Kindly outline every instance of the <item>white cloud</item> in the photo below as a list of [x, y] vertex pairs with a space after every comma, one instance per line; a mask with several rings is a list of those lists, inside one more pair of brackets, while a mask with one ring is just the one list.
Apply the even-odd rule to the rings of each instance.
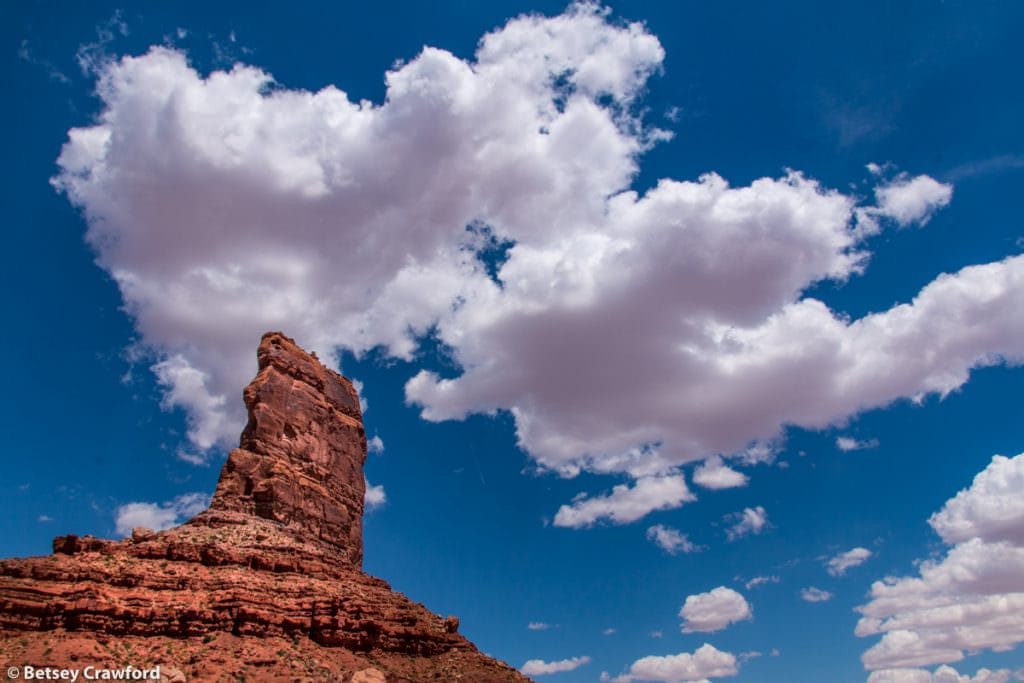
[[608, 636], [613, 635], [617, 632], [617, 629], [609, 627], [610, 628], [607, 628], [602, 631], [602, 635]]
[[770, 583], [779, 583], [780, 579], [778, 576], [771, 575], [773, 576], [756, 576], [746, 582], [745, 586], [748, 590], [757, 586]]
[[[267, 87], [273, 77], [247, 65], [201, 77], [178, 51], [162, 48], [97, 66], [103, 109], [95, 125], [70, 131], [55, 182], [85, 213], [90, 225], [87, 238], [116, 282], [145, 342], [164, 359], [176, 358], [205, 377], [205, 393], [180, 392], [173, 401], [194, 416], [190, 436], [198, 448], [231, 443], [244, 423], [241, 411], [209, 400], [235, 396], [252, 371], [252, 347], [266, 328], [282, 328], [326, 357], [338, 346], [362, 352], [380, 344], [394, 355], [409, 358], [416, 338], [452, 309], [457, 298], [496, 290], [473, 254], [466, 225], [484, 222], [509, 235], [548, 224], [543, 218], [587, 219], [597, 198], [624, 187], [635, 170], [635, 158], [649, 136], [625, 111], [663, 57], [662, 47], [639, 25], [611, 25], [597, 7], [581, 5], [556, 18], [524, 17], [485, 37], [472, 64], [432, 47], [387, 74], [386, 103], [353, 102], [334, 86], [315, 93]], [[565, 100], [552, 75], [564, 75], [575, 93]], [[577, 135], [587, 136], [589, 156], [580, 156]], [[174, 391], [175, 375], [166, 373], [168, 392]], [[588, 206], [565, 200], [578, 194]], [[607, 95], [615, 107], [598, 105]]]
[[558, 661], [548, 662], [538, 659], [529, 660], [522, 666], [520, 670], [523, 674], [533, 676], [542, 675], [572, 671], [590, 662], [590, 656], [582, 656]]
[[361, 380], [353, 378], [351, 380], [354, 390], [356, 391], [360, 407], [360, 412], [365, 415], [369, 407], [368, 401], [365, 397], [364, 392], [364, 386]]
[[142, 502], [133, 502], [119, 506], [115, 513], [115, 527], [118, 534], [129, 535], [134, 527], [143, 527], [155, 530], [165, 530], [183, 522], [206, 509], [209, 504], [210, 497], [203, 493], [185, 493], [161, 504]]
[[859, 566], [872, 557], [873, 553], [868, 549], [861, 547], [857, 547], [842, 553], [830, 559], [827, 564], [827, 570], [830, 575], [835, 576], [841, 576], [846, 573], [849, 569]]
[[806, 601], [811, 603], [824, 602], [830, 600], [834, 597], [832, 593], [815, 587], [808, 587], [801, 590], [801, 598]]
[[385, 490], [383, 485], [373, 485], [367, 480], [365, 484], [364, 503], [367, 509], [371, 510], [384, 505], [387, 501]]
[[901, 227], [915, 223], [924, 224], [928, 222], [936, 210], [948, 205], [951, 200], [953, 191], [952, 185], [941, 183], [927, 176], [911, 177], [905, 174], [901, 174], [889, 182], [878, 186], [875, 190], [877, 205], [877, 214], [895, 220]]
[[37, 521], [41, 523], [45, 523], [52, 522], [53, 518], [48, 515], [44, 514], [42, 514], [38, 516]]
[[675, 508], [697, 499], [689, 490], [682, 475], [643, 477], [637, 480], [631, 488], [628, 484], [616, 485], [608, 495], [591, 497], [579, 496], [570, 504], [561, 506], [555, 516], [553, 524], [560, 527], [579, 528], [591, 526], [604, 519], [616, 524], [624, 524], [635, 521], [653, 511]]
[[692, 653], [682, 653], [674, 655], [643, 657], [632, 664], [627, 674], [608, 679], [613, 683], [632, 683], [636, 681], [647, 681], [659, 683], [705, 683], [708, 679], [735, 676], [738, 672], [737, 659], [733, 654], [719, 650], [706, 643]]
[[536, 631], [541, 630], [546, 630], [551, 628], [551, 625], [543, 622], [531, 622], [527, 624], [527, 629]]
[[977, 673], [973, 676], [959, 674], [956, 670], [951, 667], [943, 665], [939, 667], [933, 674], [934, 683], [1007, 683], [1011, 678], [1011, 673], [1008, 669], [990, 670], [986, 668], [979, 669]]
[[771, 441], [759, 441], [753, 443], [733, 456], [745, 465], [772, 464], [775, 460], [778, 454], [778, 445]]
[[722, 458], [718, 456], [713, 456], [695, 469], [693, 477], [694, 483], [703, 487], [714, 490], [732, 488], [745, 486], [748, 482], [748, 477], [724, 464]]
[[754, 508], [746, 508], [741, 512], [731, 514], [725, 518], [734, 520], [733, 525], [726, 530], [727, 538], [733, 540], [749, 535], [756, 535], [761, 533], [768, 525], [767, 515], [765, 510], [761, 505]]
[[944, 665], [932, 672], [922, 669], [897, 668], [874, 671], [868, 676], [867, 683], [1008, 683], [1011, 679], [1012, 673], [1007, 669], [991, 670], [985, 668], [979, 669], [974, 676], [959, 674], [954, 668]]
[[953, 544], [980, 537], [989, 541], [1007, 541], [1016, 546], [1024, 546], [1024, 457], [1007, 458], [1003, 456], [995, 456], [989, 466], [976, 476], [971, 486], [961, 491], [944, 505], [943, 509], [929, 518], [929, 523], [946, 543]]
[[859, 636], [881, 635], [882, 639], [863, 654], [862, 659], [868, 669], [908, 668], [961, 661], [967, 654], [986, 650], [1005, 651], [1024, 641], [1024, 509], [1021, 499], [1024, 488], [1024, 453], [1013, 458], [995, 456], [967, 489], [961, 491], [928, 521], [950, 547], [944, 556], [920, 562], [918, 576], [885, 579], [872, 584], [869, 603], [858, 608], [862, 615], [855, 632]]
[[[355, 102], [333, 85], [314, 93], [287, 88], [256, 67], [240, 65], [202, 77], [178, 51], [162, 48], [98, 65], [101, 110], [92, 125], [70, 130], [54, 183], [84, 213], [97, 261], [114, 279], [165, 391], [165, 405], [187, 411], [194, 460], [236, 439], [245, 417], [235, 397], [254, 370], [253, 348], [263, 330], [282, 329], [326, 358], [339, 348], [361, 353], [378, 346], [394, 357], [411, 359], [423, 334], [433, 330], [460, 366], [450, 378], [421, 371], [406, 384], [406, 397], [431, 421], [507, 409], [514, 419], [519, 443], [541, 466], [568, 473], [584, 468], [643, 476], [718, 454], [736, 454], [779, 435], [784, 425], [822, 429], [867, 408], [954, 390], [966, 382], [971, 369], [1024, 357], [1024, 256], [970, 268], [933, 280], [909, 303], [849, 321], [803, 293], [821, 281], [841, 282], [864, 271], [868, 257], [857, 217], [881, 212], [897, 221], [924, 220], [944, 199], [934, 179], [902, 177], [879, 188], [878, 207], [868, 207], [797, 172], [734, 187], [712, 172], [693, 180], [664, 179], [643, 194], [630, 191], [641, 153], [663, 135], [635, 117], [649, 75], [661, 68], [665, 51], [643, 25], [610, 21], [604, 10], [584, 3], [556, 17], [524, 16], [485, 36], [469, 61], [432, 47], [387, 72], [383, 103]], [[493, 238], [512, 243], [495, 283], [476, 256]]]
[[687, 535], [680, 532], [674, 528], [659, 524], [648, 528], [646, 534], [647, 539], [653, 542], [670, 555], [674, 555], [680, 553], [691, 553], [701, 551], [700, 547], [690, 541]]
[[858, 440], [854, 438], [845, 436], [839, 436], [836, 440], [836, 445], [838, 449], [844, 452], [874, 448], [879, 445], [878, 439]]
[[921, 669], [914, 669], [901, 668], [897, 669], [888, 669], [871, 672], [866, 683], [933, 683], [933, 678], [931, 672]]
[[220, 431], [226, 423], [226, 400], [224, 396], [212, 394], [209, 388], [210, 377], [207, 373], [192, 366], [187, 358], [180, 354], [176, 354], [151, 366], [158, 382], [165, 390], [162, 402], [163, 408], [168, 409], [179, 407], [187, 410], [188, 420], [188, 436], [192, 443], [199, 448], [205, 450], [212, 448], [222, 435]]
[[745, 598], [739, 593], [722, 585], [708, 592], [688, 596], [678, 615], [683, 619], [682, 633], [702, 632], [715, 632], [723, 629], [733, 623], [753, 619], [753, 613]]
[[385, 448], [383, 440], [379, 436], [375, 435], [367, 441], [367, 451], [371, 454], [379, 454], [384, 452]]

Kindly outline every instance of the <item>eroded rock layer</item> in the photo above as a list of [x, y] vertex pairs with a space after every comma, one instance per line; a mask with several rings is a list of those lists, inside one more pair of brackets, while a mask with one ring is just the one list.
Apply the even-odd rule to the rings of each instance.
[[528, 680], [509, 666], [485, 656], [458, 632], [458, 619], [440, 617], [360, 570], [362, 555], [361, 521], [363, 509], [365, 442], [357, 394], [349, 381], [325, 367], [279, 332], [264, 336], [258, 351], [259, 373], [244, 393], [249, 419], [240, 443], [225, 463], [210, 508], [179, 527], [160, 532], [139, 529], [122, 542], [75, 536], [57, 537], [52, 556], [0, 560], [0, 659], [10, 665], [71, 667], [160, 666], [165, 680], [342, 681], [349, 683], [401, 683], [425, 681], [470, 681], [484, 683]]

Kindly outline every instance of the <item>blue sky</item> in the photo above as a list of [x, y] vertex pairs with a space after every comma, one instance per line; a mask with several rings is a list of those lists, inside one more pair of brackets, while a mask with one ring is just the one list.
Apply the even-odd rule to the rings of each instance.
[[[556, 681], [636, 680], [839, 681], [905, 681], [1005, 681], [1023, 668], [1024, 622], [983, 610], [988, 598], [1020, 599], [1024, 584], [988, 581], [986, 571], [1024, 553], [1024, 462], [1023, 449], [1020, 359], [1024, 358], [1024, 235], [1017, 196], [1024, 173], [1019, 35], [1024, 9], [1012, 3], [864, 3], [839, 9], [798, 2], [742, 7], [710, 3], [612, 3], [606, 11], [589, 5], [458, 2], [432, 5], [262, 4], [7, 5], [3, 11], [6, 152], [4, 277], [7, 369], [0, 493], [11, 503], [0, 524], [0, 556], [43, 554], [59, 532], [115, 536], [131, 521], [172, 524], [213, 488], [221, 461], [239, 430], [240, 388], [253, 373], [259, 332], [280, 327], [363, 383], [367, 431], [383, 442], [367, 463], [367, 477], [386, 497], [365, 519], [366, 569], [438, 613], [459, 615], [464, 633], [490, 654]], [[921, 609], [975, 599], [979, 621], [937, 627]], [[907, 625], [914, 647], [867, 623], [875, 614]], [[966, 557], [978, 578], [969, 588], [938, 576]], [[920, 577], [928, 589], [924, 598], [904, 583], [871, 588], [885, 577]], [[953, 648], [934, 645], [956, 627], [960, 639]], [[842, 571], [828, 562], [856, 549]], [[965, 679], [937, 669], [950, 662]]]

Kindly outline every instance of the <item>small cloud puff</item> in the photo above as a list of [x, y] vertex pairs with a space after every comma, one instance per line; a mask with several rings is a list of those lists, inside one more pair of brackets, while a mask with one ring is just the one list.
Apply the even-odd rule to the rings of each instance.
[[770, 576], [756, 576], [746, 582], [745, 587], [749, 590], [752, 588], [765, 584], [772, 583], [779, 583], [780, 577], [774, 575]]
[[953, 185], [942, 183], [926, 175], [912, 177], [904, 173], [886, 183], [881, 184], [875, 188], [876, 207], [874, 214], [892, 219], [900, 226], [915, 224], [925, 225], [936, 211], [948, 205], [952, 198]]
[[663, 656], [647, 656], [635, 661], [630, 667], [628, 673], [613, 677], [604, 672], [599, 679], [604, 683], [632, 683], [636, 681], [663, 683], [703, 682], [708, 679], [735, 676], [739, 670], [737, 659], [735, 655], [717, 649], [706, 643], [694, 652]]
[[701, 547], [693, 543], [689, 540], [688, 536], [671, 527], [659, 524], [648, 528], [646, 534], [647, 539], [653, 542], [668, 554], [673, 555], [680, 553], [691, 553], [700, 551]]
[[580, 496], [570, 504], [561, 506], [553, 521], [554, 526], [574, 528], [589, 527], [600, 521], [606, 520], [616, 524], [625, 524], [638, 520], [653, 511], [677, 508], [685, 503], [696, 500], [696, 496], [691, 493], [682, 475], [640, 477], [632, 486], [625, 484], [615, 486], [609, 495], [592, 497]]
[[520, 671], [525, 675], [534, 676], [572, 671], [592, 661], [589, 656], [582, 656], [556, 661], [548, 662], [538, 659], [529, 660], [521, 667]]
[[688, 596], [678, 615], [683, 618], [682, 632], [687, 633], [720, 631], [733, 623], [753, 619], [753, 614], [749, 604], [741, 594], [727, 587], [721, 586], [708, 592]]
[[840, 451], [847, 452], [858, 450], [868, 449], [877, 447], [879, 443], [878, 439], [858, 440], [852, 437], [844, 436], [839, 436], [836, 440], [836, 446]]
[[387, 501], [386, 494], [383, 485], [371, 485], [369, 481], [365, 479], [365, 485], [364, 504], [369, 511], [383, 506]]
[[161, 504], [145, 502], [133, 502], [119, 506], [115, 512], [115, 529], [119, 535], [129, 535], [134, 527], [143, 527], [159, 531], [170, 528], [194, 516], [208, 507], [210, 498], [206, 493], [185, 493]]
[[800, 594], [801, 598], [805, 601], [812, 603], [824, 602], [830, 600], [834, 597], [833, 593], [814, 587], [803, 588]]
[[872, 557], [873, 553], [868, 549], [861, 547], [857, 547], [840, 554], [830, 559], [827, 564], [827, 570], [830, 575], [835, 576], [842, 576], [847, 571], [852, 568], [862, 564]]
[[763, 530], [769, 526], [766, 512], [763, 506], [757, 506], [754, 508], [746, 508], [740, 512], [731, 514], [726, 516], [726, 520], [733, 520], [734, 524], [726, 530], [727, 539], [732, 541], [748, 535], [755, 535], [760, 534]]
[[696, 468], [693, 477], [694, 483], [705, 488], [716, 490], [747, 486], [748, 480], [747, 476], [725, 465], [720, 455], [709, 458]]

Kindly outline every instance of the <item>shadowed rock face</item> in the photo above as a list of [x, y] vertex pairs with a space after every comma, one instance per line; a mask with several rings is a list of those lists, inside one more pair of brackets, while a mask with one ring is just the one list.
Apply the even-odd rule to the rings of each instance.
[[264, 335], [258, 350], [259, 372], [243, 392], [249, 418], [238, 448], [231, 452], [224, 466], [210, 508], [214, 510], [239, 512], [272, 520], [305, 532], [307, 537], [341, 548], [355, 566], [362, 566], [362, 517], [364, 509], [366, 441], [357, 393], [349, 380], [326, 367], [279, 332]]
[[365, 441], [357, 395], [351, 383], [279, 333], [267, 333], [258, 347], [259, 372], [243, 393], [250, 417], [239, 444], [225, 462], [210, 508], [180, 526], [159, 533], [139, 528], [123, 541], [71, 536], [55, 538], [51, 557], [0, 560], [0, 659], [10, 665], [73, 667], [161, 665], [166, 680], [339, 681], [346, 683], [409, 683], [423, 681], [519, 682], [529, 680], [508, 666], [483, 655], [458, 632], [458, 618], [443, 618], [361, 571]]

